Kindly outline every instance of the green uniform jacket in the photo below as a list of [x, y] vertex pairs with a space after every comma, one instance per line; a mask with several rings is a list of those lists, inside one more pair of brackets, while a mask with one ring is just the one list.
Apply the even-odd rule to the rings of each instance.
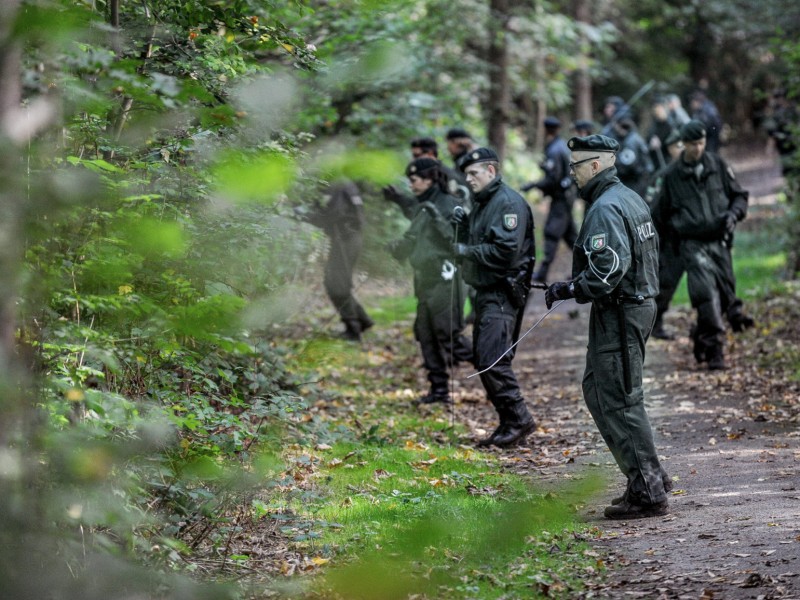
[[697, 164], [691, 166], [680, 158], [668, 167], [662, 178], [662, 186], [659, 194], [655, 201], [653, 213], [657, 222], [671, 225], [672, 229], [682, 238], [703, 241], [712, 241], [724, 239], [726, 235], [725, 220], [725, 212], [732, 211], [738, 222], [745, 218], [748, 205], [748, 192], [742, 189], [727, 163], [719, 156], [706, 152]]
[[597, 300], [610, 299], [612, 293], [619, 296], [633, 298], [640, 296], [644, 298], [656, 297], [658, 290], [658, 238], [648, 206], [638, 194], [621, 184], [616, 175], [616, 169], [612, 166], [594, 177], [581, 191], [581, 196], [589, 205], [573, 251], [573, 277], [576, 301], [584, 303]]
[[452, 244], [454, 240], [454, 232], [450, 220], [454, 207], [459, 204], [458, 199], [442, 191], [435, 185], [418, 197], [419, 205], [408, 230], [394, 248], [393, 255], [399, 260], [408, 259], [415, 271], [415, 287], [419, 289], [453, 279], [454, 267], [452, 252]]
[[521, 195], [503, 182], [499, 174], [489, 185], [474, 196], [474, 208], [469, 218], [469, 229], [466, 236], [460, 230], [459, 235], [460, 240], [466, 239], [467, 251], [463, 265], [464, 280], [477, 289], [495, 287], [504, 283], [507, 277], [516, 277], [523, 269], [533, 268], [535, 248], [533, 232], [533, 217], [530, 207]]

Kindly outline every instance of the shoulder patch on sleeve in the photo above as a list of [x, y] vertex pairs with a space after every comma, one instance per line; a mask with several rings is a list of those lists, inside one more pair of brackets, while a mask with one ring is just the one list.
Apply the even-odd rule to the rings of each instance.
[[592, 236], [590, 240], [590, 246], [592, 250], [601, 250], [606, 247], [607, 243], [607, 236], [605, 233], [601, 233]]
[[506, 230], [512, 231], [516, 229], [518, 225], [518, 214], [503, 214], [503, 225]]

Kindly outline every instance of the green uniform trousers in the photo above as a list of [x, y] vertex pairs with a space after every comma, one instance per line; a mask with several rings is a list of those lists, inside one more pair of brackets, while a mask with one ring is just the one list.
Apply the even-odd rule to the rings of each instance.
[[645, 353], [645, 344], [654, 323], [656, 312], [654, 299], [645, 299], [642, 304], [628, 303], [623, 304], [631, 373], [632, 391], [626, 394], [620, 340], [619, 307], [614, 303], [594, 302], [591, 311], [586, 367], [582, 384], [585, 402], [603, 438], [627, 480], [627, 495], [633, 503], [646, 505], [665, 501], [667, 496], [663, 486], [661, 466], [658, 459], [649, 419], [644, 406], [644, 394], [642, 386], [642, 371]]

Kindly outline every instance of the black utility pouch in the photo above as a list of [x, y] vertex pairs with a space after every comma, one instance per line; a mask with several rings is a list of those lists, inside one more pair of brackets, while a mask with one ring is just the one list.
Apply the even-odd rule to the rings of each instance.
[[526, 304], [530, 288], [526, 286], [516, 278], [511, 277], [507, 277], [505, 281], [506, 285], [506, 290], [510, 301], [513, 307], [518, 309], [524, 307]]

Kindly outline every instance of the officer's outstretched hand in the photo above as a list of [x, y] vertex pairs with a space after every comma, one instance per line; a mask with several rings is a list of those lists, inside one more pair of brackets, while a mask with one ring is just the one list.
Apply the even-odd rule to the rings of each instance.
[[545, 301], [548, 310], [552, 308], [553, 303], [558, 300], [565, 300], [574, 297], [574, 293], [570, 290], [570, 282], [557, 282], [550, 285], [545, 292]]
[[393, 185], [389, 185], [382, 188], [382, 191], [384, 199], [391, 202], [397, 202], [403, 196]]
[[736, 215], [731, 211], [726, 211], [722, 216], [720, 224], [720, 228], [723, 235], [728, 236], [734, 233], [737, 221]]
[[455, 225], [458, 226], [466, 225], [468, 221], [468, 215], [465, 209], [461, 206], [456, 205], [450, 218], [450, 222]]

